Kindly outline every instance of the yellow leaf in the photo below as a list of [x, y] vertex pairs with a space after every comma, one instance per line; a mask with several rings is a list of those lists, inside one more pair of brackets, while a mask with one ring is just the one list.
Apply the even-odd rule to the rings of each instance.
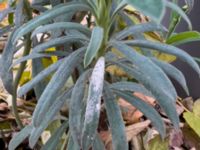
[[31, 80], [31, 75], [30, 71], [24, 71], [21, 77], [19, 84], [20, 86], [24, 84], [30, 80]]

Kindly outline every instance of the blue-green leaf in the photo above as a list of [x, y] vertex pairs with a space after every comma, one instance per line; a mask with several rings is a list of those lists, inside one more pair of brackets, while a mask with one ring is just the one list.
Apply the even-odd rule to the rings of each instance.
[[71, 135], [70, 134], [67, 146], [67, 150], [78, 150], [79, 149], [78, 145], [75, 144]]
[[145, 74], [140, 72], [141, 71], [137, 69], [139, 68], [133, 67], [131, 67], [126, 64], [124, 64], [117, 62], [111, 62], [114, 64], [118, 66], [124, 70], [126, 72], [132, 77], [136, 79], [146, 87], [154, 96], [160, 105], [166, 113], [169, 118], [172, 122], [176, 128], [179, 128], [179, 119], [178, 115], [176, 111], [175, 103], [175, 99], [171, 99], [173, 98], [170, 96], [169, 97], [169, 92], [164, 91], [157, 81], [156, 78], [160, 76], [150, 77], [149, 78], [145, 72]]
[[168, 63], [161, 61], [157, 60], [159, 59], [151, 58], [152, 61], [156, 64], [168, 75], [177, 81], [183, 88], [187, 94], [188, 96], [189, 94], [189, 90], [188, 90], [186, 81], [184, 76], [180, 70], [179, 70], [175, 67]]
[[44, 57], [42, 58], [56, 56], [61, 56], [62, 57], [67, 55], [67, 53], [65, 52], [59, 51], [62, 53], [60, 53], [57, 51], [54, 52], [46, 53], [30, 53], [30, 54], [20, 58], [13, 62], [12, 66], [10, 67], [12, 67], [21, 63], [25, 61], [27, 61], [31, 59], [34, 59]]
[[4, 85], [5, 89], [11, 94], [13, 93], [13, 74], [11, 70], [9, 70], [10, 67], [12, 63], [14, 52], [14, 48], [12, 44], [11, 39], [13, 36], [14, 30], [9, 37], [5, 47], [3, 51], [2, 56], [0, 59], [0, 66], [1, 64], [0, 71], [0, 76]]
[[[177, 96], [175, 89], [171, 82], [163, 71], [150, 60], [149, 58], [142, 55], [138, 53], [132, 48], [120, 42], [113, 42], [113, 47], [114, 47], [118, 50], [130, 61], [131, 61], [136, 69], [139, 70], [139, 73], [142, 74], [146, 75], [146, 79], [154, 81], [154, 85], [157, 86], [159, 86], [162, 91], [171, 97], [171, 100], [174, 101], [176, 100]], [[154, 88], [156, 88], [155, 86]]]
[[128, 142], [126, 138], [125, 127], [121, 112], [121, 111], [117, 103], [117, 100], [114, 94], [110, 88], [109, 90], [109, 86], [106, 82], [104, 85], [104, 89], [103, 96], [105, 106], [107, 115], [110, 128], [112, 136], [112, 141], [113, 149], [116, 150], [128, 150]]
[[58, 46], [63, 44], [72, 43], [83, 43], [89, 39], [86, 39], [81, 36], [64, 36], [50, 40], [47, 42], [40, 44], [35, 47], [34, 47], [32, 51], [35, 52], [40, 52], [44, 51], [48, 48]]
[[103, 142], [99, 135], [97, 134], [94, 142], [92, 146], [93, 149], [96, 150], [106, 150]]
[[155, 20], [155, 21], [160, 22], [164, 14], [165, 10], [164, 1], [162, 0], [143, 0], [142, 2], [139, 0], [125, 0], [127, 3], [131, 5], [145, 15], [150, 17]]
[[70, 30], [74, 29], [80, 31], [85, 34], [89, 36], [91, 33], [90, 29], [80, 24], [71, 22], [56, 22], [56, 23], [45, 25], [41, 27], [40, 27], [35, 30], [34, 31], [31, 36], [32, 37], [38, 34], [39, 33], [49, 32], [50, 31], [59, 29], [66, 30]]
[[170, 54], [175, 55], [187, 63], [200, 75], [200, 70], [198, 65], [190, 55], [182, 50], [176, 47], [170, 45], [162, 44], [157, 42], [153, 42], [145, 40], [128, 40], [123, 43], [125, 43], [131, 46], [137, 46], [141, 47], [148, 48], [151, 50], [156, 50], [166, 53]]
[[37, 17], [36, 17], [30, 21], [19, 28], [18, 28], [13, 37], [12, 40], [13, 44], [14, 42], [15, 44], [19, 37], [23, 36], [28, 33], [29, 33], [37, 27], [39, 26], [47, 23], [54, 19], [56, 17], [63, 14], [71, 12], [81, 11], [85, 11], [89, 10], [88, 6], [84, 4], [79, 2], [80, 3], [74, 2], [70, 2], [72, 3], [61, 4], [55, 7], [50, 10], [45, 12], [41, 15]]
[[84, 66], [87, 67], [92, 61], [100, 49], [103, 41], [104, 36], [104, 32], [102, 28], [100, 27], [94, 27], [92, 33], [90, 41], [85, 54], [84, 61]]
[[84, 47], [77, 50], [71, 54], [66, 58], [65, 57], [63, 62], [51, 79], [47, 86], [46, 87], [40, 98], [33, 114], [33, 125], [36, 127], [38, 127], [43, 118], [46, 114], [53, 102], [59, 94], [60, 91], [76, 66], [82, 61], [82, 56], [85, 50], [85, 48]]
[[113, 38], [113, 39], [117, 39], [120, 40], [125, 38], [131, 35], [135, 35], [140, 34], [145, 32], [158, 31], [162, 31], [164, 30], [162, 26], [157, 24], [153, 22], [146, 22], [148, 23], [143, 23], [135, 25], [128, 27], [121, 31], [116, 34]]
[[123, 91], [127, 91], [136, 92], [143, 93], [144, 95], [152, 97], [152, 94], [142, 85], [138, 83], [132, 82], [122, 81], [120, 82], [116, 82], [110, 85], [110, 88], [117, 90]]
[[31, 132], [33, 127], [30, 125], [28, 125], [24, 128], [14, 136], [13, 137], [10, 142], [8, 148], [10, 150], [16, 150], [17, 147], [29, 136]]
[[85, 107], [85, 102], [83, 101], [86, 87], [86, 83], [88, 82], [90, 74], [91, 74], [91, 70], [87, 70], [80, 76], [75, 85], [73, 90], [71, 99], [69, 107], [69, 125], [71, 133], [71, 135], [73, 138], [74, 143], [76, 143], [76, 145], [81, 147], [81, 138], [82, 134], [83, 118], [83, 110], [84, 112], [86, 105]]
[[142, 112], [146, 117], [150, 119], [152, 123], [156, 128], [159, 132], [162, 137], [164, 138], [165, 134], [166, 134], [166, 132], [163, 121], [162, 121], [161, 117], [153, 107], [148, 104], [136, 97], [129, 93], [127, 93], [119, 91], [114, 90], [115, 93], [122, 98], [134, 106]]
[[100, 114], [101, 104], [101, 98], [103, 89], [104, 77], [105, 65], [105, 61], [104, 57], [100, 57], [97, 62], [93, 70], [90, 81], [88, 93], [86, 110], [85, 114], [85, 118], [83, 130], [82, 143], [82, 149], [84, 150], [88, 150], [88, 149], [94, 141], [94, 140], [96, 136], [96, 131], [98, 126]]
[[59, 142], [66, 129], [68, 126], [68, 121], [65, 121], [61, 126], [61, 127], [56, 130], [51, 137], [45, 144], [41, 149], [42, 150], [54, 150], [56, 149]]
[[56, 62], [57, 63], [51, 65], [47, 68], [42, 71], [37, 75], [30, 81], [25, 84], [20, 88], [18, 92], [18, 96], [22, 96], [32, 89], [33, 88], [46, 77], [51, 73], [58, 69], [59, 67], [63, 62], [63, 59], [60, 60]]
[[40, 126], [36, 127], [33, 127], [33, 129], [30, 135], [29, 139], [29, 143], [30, 147], [34, 147], [42, 133], [54, 119], [56, 115], [59, 111], [65, 102], [66, 100], [67, 99], [71, 97], [72, 89], [70, 89], [68, 90], [63, 93], [55, 100], [53, 104], [49, 109], [46, 116], [42, 116], [43, 118], [40, 123]]
[[164, 2], [166, 6], [177, 12], [183, 19], [187, 22], [188, 26], [189, 29], [192, 30], [192, 25], [190, 20], [183, 10], [178, 6], [175, 4], [169, 1], [165, 0]]

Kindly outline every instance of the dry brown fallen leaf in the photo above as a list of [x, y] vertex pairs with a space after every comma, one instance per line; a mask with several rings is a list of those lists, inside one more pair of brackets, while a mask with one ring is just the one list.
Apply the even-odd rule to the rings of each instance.
[[[151, 122], [149, 121], [151, 120], [148, 120], [141, 122], [130, 125], [125, 128], [126, 135], [127, 139], [127, 141], [131, 141], [133, 137], [134, 138], [137, 135], [142, 131], [148, 127]], [[112, 150], [112, 137], [110, 131], [100, 131], [99, 135], [100, 135], [101, 138], [105, 145], [106, 150]]]
[[[121, 98], [120, 98], [118, 102], [119, 105], [122, 109], [122, 114], [123, 118], [127, 125], [128, 124], [132, 124], [138, 122], [139, 120], [143, 115], [138, 109], [129, 103], [125, 100]], [[135, 96], [139, 98], [149, 104], [153, 106], [155, 105], [155, 99], [151, 97], [143, 95], [142, 93], [135, 92], [134, 95]]]

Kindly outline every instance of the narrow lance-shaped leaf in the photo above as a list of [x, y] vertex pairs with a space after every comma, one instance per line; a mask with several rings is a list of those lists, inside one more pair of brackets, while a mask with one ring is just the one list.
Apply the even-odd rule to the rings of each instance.
[[154, 80], [154, 84], [160, 87], [160, 88], [163, 92], [168, 94], [171, 98], [171, 100], [175, 101], [177, 96], [175, 89], [172, 84], [171, 82], [163, 71], [150, 60], [149, 58], [142, 55], [136, 52], [135, 50], [128, 46], [120, 42], [113, 42], [112, 46], [118, 49], [128, 60], [132, 62], [136, 69], [137, 68], [140, 72], [141, 74], [145, 74], [149, 80]]
[[84, 42], [88, 40], [84, 38], [83, 38], [80, 36], [64, 36], [50, 40], [47, 42], [40, 44], [35, 47], [34, 47], [32, 51], [35, 52], [40, 52], [44, 51], [48, 48], [58, 46], [63, 44], [72, 43], [84, 43]]
[[43, 116], [43, 120], [40, 122], [40, 126], [38, 127], [33, 127], [33, 129], [30, 135], [29, 139], [29, 143], [30, 147], [34, 147], [42, 133], [54, 119], [56, 115], [59, 111], [65, 102], [66, 100], [67, 99], [71, 97], [72, 89], [70, 89], [60, 95], [55, 101], [48, 111], [47, 114], [49, 115]]
[[16, 150], [17, 147], [29, 136], [31, 132], [33, 127], [30, 125], [28, 125], [24, 128], [13, 137], [10, 142], [8, 148], [10, 150]]
[[171, 36], [169, 36], [171, 37], [167, 39], [166, 43], [168, 44], [177, 45], [184, 44], [189, 42], [200, 41], [200, 33], [196, 31], [188, 31], [184, 32], [180, 32], [182, 33], [175, 34]]
[[0, 59], [0, 66], [1, 64], [0, 71], [0, 76], [4, 85], [5, 89], [11, 94], [13, 93], [13, 74], [11, 70], [9, 70], [10, 67], [12, 63], [14, 52], [14, 46], [12, 44], [11, 40], [13, 36], [14, 30], [10, 35], [7, 42], [2, 54], [2, 57]]
[[15, 44], [19, 37], [23, 36], [28, 33], [35, 29], [37, 27], [41, 25], [45, 24], [49, 22], [56, 17], [63, 14], [70, 12], [82, 11], [86, 11], [89, 10], [89, 7], [82, 3], [73, 2], [69, 3], [63, 4], [57, 6], [37, 17], [36, 17], [30, 21], [19, 28], [17, 30], [12, 39], [12, 42]]
[[69, 138], [67, 146], [67, 150], [78, 150], [79, 149], [78, 145], [75, 144], [71, 135], [69, 134], [70, 135]]
[[56, 22], [56, 23], [45, 25], [36, 29], [37, 30], [34, 30], [31, 36], [32, 37], [38, 34], [39, 33], [49, 32], [50, 31], [60, 29], [65, 30], [69, 30], [74, 29], [80, 31], [85, 34], [89, 36], [91, 33], [90, 29], [80, 24], [71, 22]]
[[142, 85], [138, 83], [132, 82], [122, 81], [120, 82], [116, 82], [110, 85], [110, 88], [117, 90], [124, 91], [138, 92], [143, 94], [147, 96], [151, 96], [152, 97], [151, 91], [150, 93], [143, 85]]
[[155, 42], [153, 42], [145, 40], [129, 40], [122, 42], [131, 46], [136, 46], [148, 48], [151, 50], [157, 50], [162, 52], [167, 53], [174, 55], [175, 55], [187, 63], [200, 75], [200, 70], [198, 65], [190, 55], [182, 50], [176, 47], [169, 45], [159, 43]]
[[100, 114], [101, 104], [101, 98], [103, 89], [104, 77], [105, 65], [105, 61], [104, 57], [100, 57], [97, 62], [92, 73], [90, 81], [88, 94], [86, 110], [85, 117], [84, 125], [83, 130], [82, 142], [82, 146], [83, 150], [87, 150], [91, 145], [93, 143], [96, 136], [96, 131], [98, 126]]
[[80, 76], [75, 85], [73, 90], [71, 99], [69, 107], [69, 125], [71, 133], [71, 135], [73, 138], [74, 143], [81, 147], [81, 143], [82, 129], [83, 124], [82, 121], [83, 114], [82, 113], [85, 108], [84, 100], [83, 102], [85, 92], [86, 84], [89, 79], [90, 73], [91, 75], [91, 70], [87, 70]]
[[151, 58], [152, 61], [156, 64], [168, 75], [177, 81], [183, 88], [187, 94], [188, 96], [189, 94], [189, 90], [188, 90], [185, 78], [181, 71], [180, 71], [175, 67], [168, 63], [160, 61], [154, 58]]
[[30, 54], [20, 58], [13, 62], [12, 66], [10, 67], [12, 67], [21, 63], [25, 61], [27, 61], [31, 59], [34, 59], [43, 57], [43, 58], [47, 57], [58, 56], [62, 57], [67, 55], [69, 53], [63, 52], [60, 53], [57, 51], [53, 52], [47, 53], [30, 53]]
[[120, 40], [126, 38], [127, 36], [140, 34], [145, 32], [158, 31], [162, 31], [164, 30], [162, 26], [157, 24], [153, 22], [149, 22], [147, 23], [143, 23], [131, 26], [126, 28], [120, 32], [119, 32], [115, 35], [114, 35], [113, 39], [117, 39]]
[[18, 92], [18, 96], [22, 96], [32, 89], [33, 88], [46, 77], [53, 72], [63, 63], [63, 59], [60, 60], [55, 63], [51, 65], [47, 68], [42, 71], [30, 81], [25, 84], [20, 88]]
[[[166, 113], [167, 115], [170, 119], [176, 128], [179, 128], [179, 119], [176, 111], [175, 104], [175, 99], [171, 99], [173, 98], [167, 94], [169, 93], [165, 91], [161, 88], [160, 89], [159, 83], [155, 84], [157, 82], [156, 79], [151, 77], [149, 78], [145, 72], [145, 74], [140, 72], [141, 71], [137, 69], [139, 68], [127, 66], [127, 64], [123, 64], [118, 62], [111, 62], [114, 64], [118, 66], [124, 70], [126, 72], [132, 77], [136, 79], [146, 87], [154, 96], [160, 105]], [[156, 75], [155, 77], [157, 77]]]
[[126, 137], [125, 131], [125, 127], [121, 112], [119, 105], [118, 107], [116, 96], [115, 98], [114, 94], [110, 88], [109, 90], [109, 86], [106, 82], [104, 85], [104, 90], [103, 97], [105, 105], [107, 115], [110, 128], [112, 136], [112, 141], [113, 149], [116, 150], [128, 150], [128, 143]]
[[100, 136], [97, 134], [94, 142], [92, 148], [95, 150], [106, 150], [103, 142]]
[[103, 29], [100, 27], [94, 27], [92, 33], [91, 38], [86, 51], [84, 59], [84, 66], [87, 67], [92, 61], [98, 52], [101, 46], [103, 41], [104, 33]]
[[127, 3], [131, 5], [145, 15], [150, 17], [155, 20], [155, 21], [160, 22], [164, 14], [165, 10], [164, 1], [162, 0], [143, 0], [142, 2], [139, 0], [125, 0]]
[[15, 25], [17, 28], [21, 26], [23, 23], [25, 18], [25, 14], [23, 13], [24, 5], [24, 0], [19, 0], [17, 3], [15, 11], [15, 15], [14, 19]]
[[56, 130], [51, 137], [45, 144], [41, 149], [42, 150], [54, 150], [56, 149], [59, 142], [62, 136], [65, 132], [65, 131], [68, 126], [68, 121], [65, 121], [61, 126], [61, 127]]
[[165, 0], [164, 2], [166, 6], [177, 12], [183, 19], [187, 22], [188, 26], [189, 29], [192, 30], [192, 25], [190, 20], [183, 10], [178, 6], [175, 4], [169, 1], [167, 1]]
[[166, 132], [163, 121], [162, 121], [161, 117], [153, 107], [136, 97], [129, 93], [127, 93], [119, 91], [114, 90], [115, 93], [122, 98], [134, 106], [142, 112], [146, 117], [150, 119], [152, 123], [156, 128], [159, 132], [162, 137], [164, 138], [164, 137], [166, 133]]
[[84, 47], [77, 50], [70, 55], [66, 58], [65, 58], [63, 62], [51, 79], [40, 98], [34, 112], [33, 117], [33, 124], [36, 128], [37, 127], [39, 126], [41, 121], [46, 114], [48, 110], [59, 93], [59, 92], [64, 85], [67, 80], [71, 74], [74, 69], [82, 60], [81, 58], [84, 52], [85, 48]]

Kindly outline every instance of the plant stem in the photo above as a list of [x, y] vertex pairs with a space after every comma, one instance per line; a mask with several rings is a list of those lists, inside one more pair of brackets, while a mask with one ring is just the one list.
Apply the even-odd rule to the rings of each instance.
[[[19, 128], [22, 129], [23, 127], [23, 125], [20, 119], [20, 118], [17, 108], [17, 88], [19, 83], [24, 70], [26, 66], [26, 62], [22, 62], [20, 65], [19, 69], [16, 75], [13, 85], [12, 103], [12, 107], [13, 113], [15, 117], [16, 122]], [[26, 36], [25, 37], [26, 41], [25, 43], [23, 55], [24, 56], [28, 54], [29, 54], [29, 53], [31, 49], [31, 38], [30, 40], [31, 35], [30, 33]], [[27, 14], [28, 20], [32, 19], [32, 15], [31, 10], [29, 6], [29, 3], [25, 0], [24, 1], [25, 6], [24, 4], [25, 11]]]
[[[17, 124], [20, 128], [21, 130], [23, 127], [23, 125], [20, 119], [17, 108], [17, 88], [19, 83], [24, 70], [26, 66], [26, 62], [22, 62], [24, 63], [21, 63], [15, 78], [14, 83], [14, 88], [12, 98], [12, 106], [14, 115], [16, 119]], [[27, 39], [25, 45], [25, 47], [23, 55], [24, 56], [28, 54], [29, 54], [31, 48], [31, 44], [30, 35], [31, 34], [27, 35]]]

